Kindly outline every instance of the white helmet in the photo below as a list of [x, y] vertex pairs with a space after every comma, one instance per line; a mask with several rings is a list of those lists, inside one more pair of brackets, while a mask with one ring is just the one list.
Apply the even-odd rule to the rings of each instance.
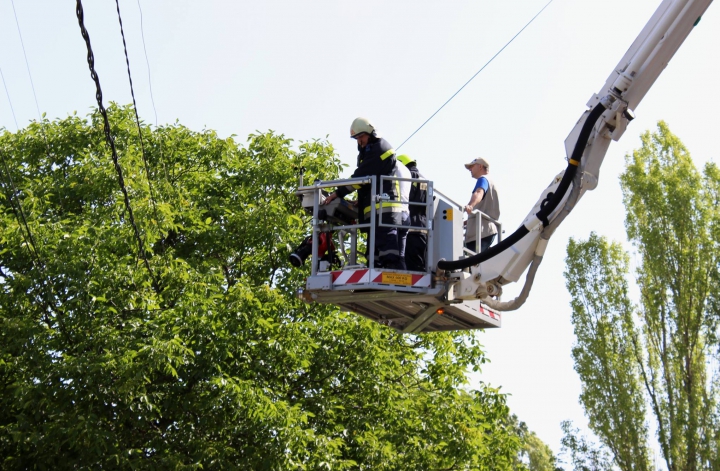
[[376, 137], [380, 137], [376, 131], [374, 126], [370, 122], [367, 118], [362, 117], [358, 117], [352, 122], [350, 132], [350, 137], [355, 138], [359, 135], [363, 133], [371, 134]]

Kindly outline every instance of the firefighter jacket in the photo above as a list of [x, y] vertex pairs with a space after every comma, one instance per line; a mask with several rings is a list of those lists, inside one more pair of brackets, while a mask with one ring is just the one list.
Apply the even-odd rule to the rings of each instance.
[[[427, 210], [426, 206], [414, 205], [411, 204], [409, 209], [410, 219], [410, 225], [416, 227], [427, 227]], [[427, 183], [414, 181], [410, 189], [409, 201], [417, 203], [425, 203], [427, 199]], [[405, 165], [409, 169], [413, 179], [424, 179], [423, 175], [419, 172], [416, 162], [412, 161]]]
[[[363, 148], [359, 148], [358, 165], [351, 178], [371, 176], [376, 176], [376, 182], [380, 186], [380, 176], [392, 176], [396, 161], [395, 151], [389, 143], [383, 138], [374, 138]], [[355, 185], [337, 188], [336, 192], [339, 197], [344, 197], [353, 191], [358, 190], [358, 210], [364, 220], [369, 219], [369, 213], [371, 208], [372, 194], [371, 184], [365, 185]], [[377, 193], [386, 193], [392, 200], [399, 201], [400, 197], [399, 190], [399, 185], [397, 181], [385, 180]], [[383, 202], [383, 212], [400, 212], [402, 204], [398, 202], [390, 203]], [[379, 204], [375, 204], [376, 208], [379, 208]]]

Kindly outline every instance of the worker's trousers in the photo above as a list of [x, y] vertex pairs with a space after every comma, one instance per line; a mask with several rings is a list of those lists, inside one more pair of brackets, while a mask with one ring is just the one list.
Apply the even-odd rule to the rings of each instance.
[[412, 231], [407, 235], [407, 240], [405, 254], [405, 262], [408, 270], [415, 271], [426, 271], [426, 260], [427, 238], [427, 234], [423, 232], [418, 232]]
[[[385, 224], [390, 224], [398, 226], [402, 224], [401, 212], [384, 212], [376, 218], [375, 243], [375, 264], [376, 268], [384, 268], [406, 270], [404, 260], [400, 255], [400, 243], [398, 235], [398, 229], [395, 227], [384, 227], [379, 225], [380, 220]], [[369, 218], [368, 214], [365, 218]]]

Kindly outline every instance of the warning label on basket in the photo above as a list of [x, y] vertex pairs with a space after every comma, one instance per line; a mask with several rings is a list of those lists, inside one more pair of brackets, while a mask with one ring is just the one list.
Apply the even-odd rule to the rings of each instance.
[[393, 273], [383, 272], [382, 275], [382, 283], [402, 285], [412, 285], [412, 274]]

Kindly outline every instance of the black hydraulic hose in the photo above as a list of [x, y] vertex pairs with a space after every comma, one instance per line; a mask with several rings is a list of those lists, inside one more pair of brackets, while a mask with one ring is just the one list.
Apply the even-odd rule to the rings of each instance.
[[551, 201], [543, 207], [536, 215], [539, 220], [543, 221], [543, 225], [548, 226], [547, 218], [559, 205], [573, 180], [578, 169], [582, 157], [591, 133], [597, 121], [606, 109], [603, 103], [599, 103], [591, 112], [584, 123], [572, 154], [568, 162], [568, 166], [558, 187]]
[[[572, 154], [568, 162], [568, 166], [558, 187], [550, 200], [545, 202], [536, 216], [546, 227], [548, 224], [547, 218], [552, 213], [562, 200], [570, 185], [577, 171], [578, 167], [591, 133], [597, 121], [606, 109], [602, 102], [593, 108], [582, 127]], [[523, 225], [501, 242], [485, 251], [464, 259], [451, 261], [440, 260], [436, 266], [442, 270], [459, 270], [473, 266], [492, 258], [512, 246], [529, 233], [529, 229]]]

